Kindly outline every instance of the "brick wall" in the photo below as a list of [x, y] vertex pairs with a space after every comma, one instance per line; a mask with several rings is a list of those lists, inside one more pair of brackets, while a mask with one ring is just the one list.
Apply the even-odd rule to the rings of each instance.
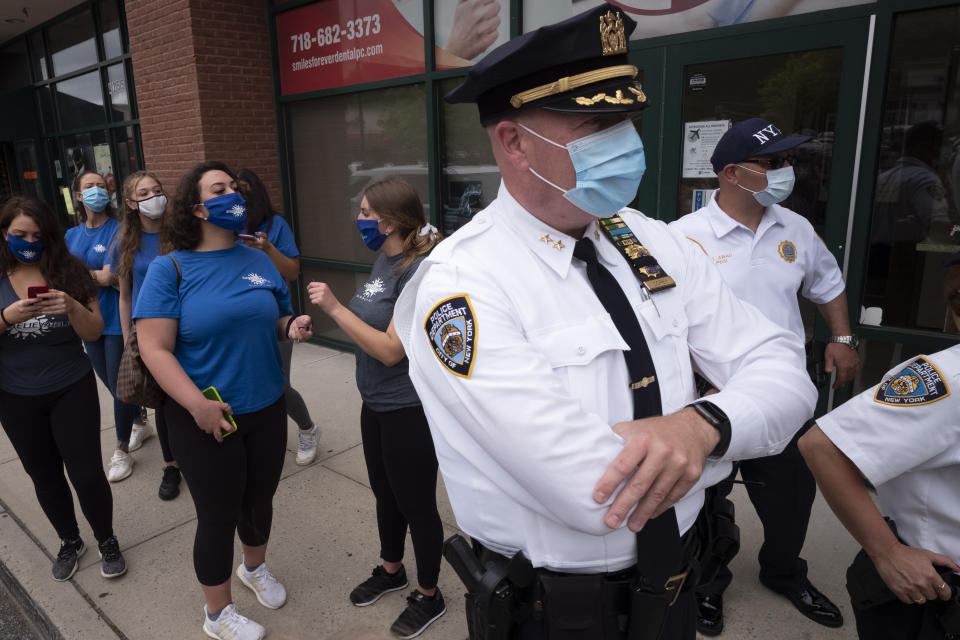
[[219, 159], [233, 168], [247, 167], [257, 173], [266, 185], [276, 208], [282, 209], [279, 160], [274, 109], [267, 8], [264, 0], [126, 0], [127, 23], [146, 168], [157, 173], [169, 191], [174, 191], [181, 175], [198, 161]]

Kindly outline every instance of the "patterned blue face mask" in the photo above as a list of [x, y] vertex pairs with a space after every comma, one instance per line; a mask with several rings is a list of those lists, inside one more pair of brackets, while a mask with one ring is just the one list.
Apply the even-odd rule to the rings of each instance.
[[375, 220], [357, 219], [356, 223], [358, 227], [364, 243], [368, 248], [374, 251], [378, 251], [388, 236], [380, 232], [378, 228], [379, 220]]
[[82, 200], [85, 206], [91, 210], [98, 213], [104, 210], [109, 202], [109, 194], [105, 188], [94, 186], [82, 191]]
[[11, 251], [18, 260], [25, 263], [32, 263], [38, 261], [42, 255], [44, 246], [42, 240], [30, 242], [20, 237], [12, 235], [8, 233], [6, 237], [7, 244]]
[[208, 216], [205, 220], [219, 227], [237, 232], [243, 232], [247, 212], [244, 198], [236, 192], [221, 195], [203, 202], [203, 206], [207, 209]]
[[575, 140], [565, 145], [561, 145], [518, 123], [526, 131], [553, 145], [567, 150], [576, 173], [576, 187], [566, 190], [551, 182], [530, 168], [531, 173], [547, 184], [562, 192], [565, 198], [582, 210], [597, 217], [606, 217], [612, 215], [630, 203], [634, 198], [645, 170], [645, 157], [642, 142], [631, 121], [625, 120], [619, 124]]

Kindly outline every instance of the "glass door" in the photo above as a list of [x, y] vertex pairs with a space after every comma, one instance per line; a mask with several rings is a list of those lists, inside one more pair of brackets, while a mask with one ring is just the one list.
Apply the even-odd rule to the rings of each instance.
[[[783, 205], [807, 218], [843, 267], [844, 263], [867, 49], [869, 18], [865, 16], [806, 26], [793, 26], [667, 47], [663, 92], [671, 103], [664, 106], [663, 121], [660, 216], [670, 221], [706, 205], [718, 182], [709, 161], [717, 140], [732, 124], [753, 117], [765, 118], [787, 135], [809, 135], [811, 139], [791, 152], [797, 185]], [[825, 322], [818, 316], [815, 305], [800, 299], [808, 348], [814, 339], [825, 341], [830, 335]], [[823, 387], [820, 407], [825, 408], [829, 391]]]

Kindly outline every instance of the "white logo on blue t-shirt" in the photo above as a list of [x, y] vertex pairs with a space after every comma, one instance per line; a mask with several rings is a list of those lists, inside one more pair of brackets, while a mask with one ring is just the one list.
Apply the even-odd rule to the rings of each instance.
[[258, 274], [250, 272], [252, 273], [242, 276], [242, 279], [247, 280], [251, 285], [256, 286], [271, 285], [271, 281]]
[[363, 298], [368, 300], [373, 298], [377, 294], [386, 291], [381, 278], [377, 278], [368, 282], [364, 285], [362, 293], [359, 295]]
[[102, 244], [98, 244], [93, 247], [94, 251], [98, 253], [102, 253], [106, 252], [106, 247]]

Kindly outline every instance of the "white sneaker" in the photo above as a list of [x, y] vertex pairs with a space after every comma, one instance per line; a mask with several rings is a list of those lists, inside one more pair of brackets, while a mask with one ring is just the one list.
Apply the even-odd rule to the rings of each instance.
[[131, 475], [134, 462], [129, 453], [121, 450], [117, 448], [111, 458], [110, 466], [107, 476], [109, 482], [118, 482], [123, 480]]
[[296, 458], [296, 464], [303, 466], [311, 463], [316, 459], [319, 438], [321, 433], [320, 429], [316, 422], [312, 422], [312, 429], [306, 430], [298, 429], [299, 435], [298, 451]]
[[142, 423], [134, 423], [132, 429], [128, 447], [130, 452], [137, 450], [142, 446], [143, 442], [151, 437], [155, 434], [155, 428], [146, 420]]
[[208, 618], [206, 605], [204, 608], [204, 618], [203, 631], [208, 637], [220, 640], [261, 640], [265, 634], [265, 628], [259, 624], [239, 614], [234, 604], [230, 602], [220, 613], [219, 617], [214, 622]]
[[262, 563], [252, 572], [247, 571], [242, 561], [236, 572], [242, 583], [254, 591], [258, 600], [263, 606], [273, 609], [281, 608], [285, 603], [287, 598], [286, 590], [271, 573], [266, 564]]

